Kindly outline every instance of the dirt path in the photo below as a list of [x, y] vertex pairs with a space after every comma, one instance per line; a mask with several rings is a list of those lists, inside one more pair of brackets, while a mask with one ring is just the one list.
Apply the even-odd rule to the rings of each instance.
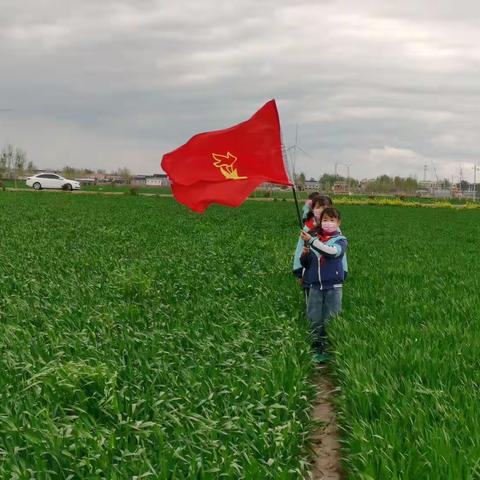
[[334, 409], [330, 399], [335, 389], [328, 378], [326, 367], [319, 367], [313, 379], [317, 387], [317, 396], [314, 405], [313, 418], [322, 423], [311, 438], [313, 443], [314, 455], [315, 460], [312, 466], [311, 477], [314, 480], [341, 480], [342, 476], [340, 462], [340, 447], [339, 438]]

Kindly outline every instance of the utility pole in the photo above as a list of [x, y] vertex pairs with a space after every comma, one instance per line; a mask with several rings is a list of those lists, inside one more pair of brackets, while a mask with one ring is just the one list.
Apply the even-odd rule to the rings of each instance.
[[351, 164], [347, 164], [339, 162], [335, 162], [335, 180], [337, 180], [338, 174], [339, 166], [345, 167], [347, 171], [346, 185], [347, 185], [348, 192], [350, 192], [350, 168]]
[[348, 192], [350, 195], [350, 164], [346, 164], [347, 170], [347, 186]]
[[294, 185], [296, 182], [296, 155], [298, 140], [298, 123], [296, 126], [295, 143], [293, 147], [293, 179]]
[[[7, 108], [0, 108], [0, 112], [8, 112], [12, 110], [13, 109]], [[1, 181], [1, 177], [0, 179]], [[15, 186], [16, 188], [16, 185]]]
[[477, 169], [479, 169], [480, 167], [479, 167], [475, 164], [473, 168], [474, 168], [474, 176], [473, 193], [473, 200], [475, 203], [476, 199], [476, 175]]
[[345, 167], [347, 170], [347, 182], [349, 181], [350, 175], [350, 168], [351, 164], [347, 164], [338, 162], [335, 162], [335, 175], [337, 178], [338, 174], [338, 167], [341, 166]]
[[424, 170], [423, 181], [426, 182], [426, 179], [428, 167], [425, 163], [424, 168]]

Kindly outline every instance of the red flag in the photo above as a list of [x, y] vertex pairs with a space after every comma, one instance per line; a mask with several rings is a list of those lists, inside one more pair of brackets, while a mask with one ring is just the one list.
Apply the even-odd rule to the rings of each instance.
[[169, 177], [172, 184], [172, 192], [177, 200], [197, 212], [203, 212], [212, 202], [230, 206], [239, 206], [258, 185], [267, 182], [290, 186], [292, 184], [287, 174], [282, 153], [279, 119], [275, 101], [270, 100], [248, 120], [228, 129], [198, 134], [190, 139], [187, 143], [173, 151], [164, 155], [161, 163], [162, 167]]

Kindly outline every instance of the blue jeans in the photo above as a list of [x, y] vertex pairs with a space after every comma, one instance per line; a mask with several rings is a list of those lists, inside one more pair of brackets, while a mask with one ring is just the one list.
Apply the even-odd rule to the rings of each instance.
[[310, 322], [313, 336], [314, 346], [320, 353], [324, 352], [326, 339], [326, 328], [329, 321], [333, 316], [341, 312], [342, 288], [334, 288], [326, 290], [322, 290], [312, 287], [306, 290], [307, 317]]

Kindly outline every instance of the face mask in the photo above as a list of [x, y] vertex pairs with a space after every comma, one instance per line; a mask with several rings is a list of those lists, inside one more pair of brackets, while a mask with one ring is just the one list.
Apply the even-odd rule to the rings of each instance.
[[332, 233], [336, 231], [337, 229], [337, 223], [333, 221], [322, 221], [322, 224], [321, 224], [323, 232], [328, 233]]
[[318, 220], [320, 219], [322, 211], [322, 209], [314, 209], [313, 212], [315, 219]]

